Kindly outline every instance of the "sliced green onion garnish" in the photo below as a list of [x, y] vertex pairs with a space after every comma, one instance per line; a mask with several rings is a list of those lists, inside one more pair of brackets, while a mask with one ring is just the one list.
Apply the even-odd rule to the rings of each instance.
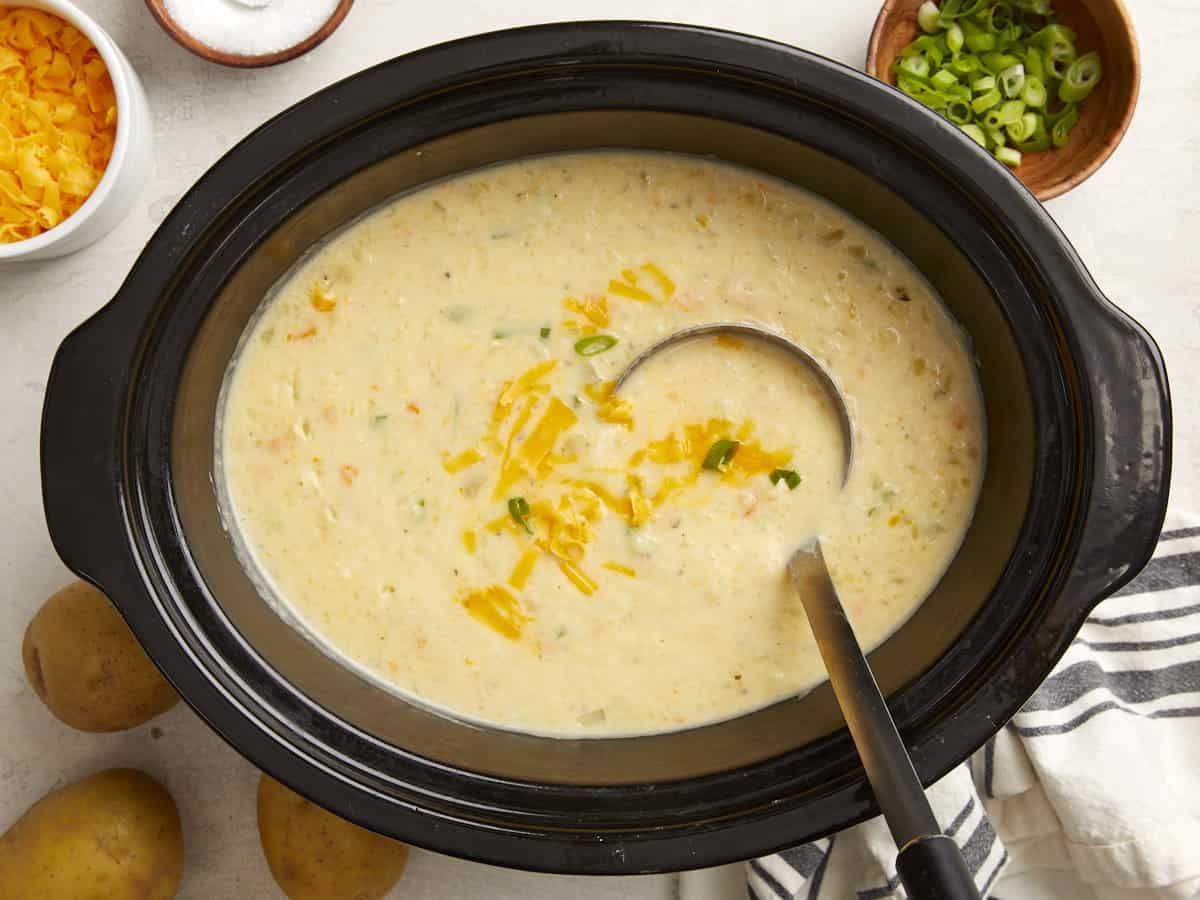
[[1002, 125], [1007, 126], [1020, 121], [1026, 111], [1025, 103], [1020, 100], [1011, 100], [1003, 103], [1000, 108], [1001, 118]]
[[996, 89], [997, 85], [995, 77], [988, 75], [971, 81], [971, 87], [972, 91], [977, 94], [982, 94]]
[[1000, 93], [996, 89], [992, 89], [976, 97], [972, 102], [971, 107], [977, 114], [981, 114], [1000, 103], [1002, 98]]
[[1047, 94], [1045, 86], [1041, 78], [1034, 75], [1027, 75], [1021, 94], [1021, 98], [1027, 107], [1039, 108], [1044, 107], [1047, 99]]
[[1095, 52], [1078, 54], [1075, 32], [1058, 22], [1050, 0], [924, 0], [917, 12], [921, 32], [897, 57], [891, 70], [899, 90], [939, 113], [1009, 166], [1018, 165], [1023, 154], [1064, 146], [1079, 117], [1077, 106], [1091, 94], [1102, 75], [1101, 60]]
[[943, 111], [949, 101], [947, 95], [931, 87], [927, 81], [902, 73], [897, 76], [897, 86], [905, 93], [935, 111]]
[[982, 53], [992, 51], [996, 48], [996, 36], [989, 33], [978, 33], [965, 35], [965, 44], [967, 49], [976, 53]]
[[996, 52], [985, 54], [982, 58], [983, 68], [995, 75], [999, 76], [1004, 70], [1020, 63], [1018, 58], [1006, 53]]
[[958, 22], [963, 29], [966, 36], [976, 34], [980, 34], [984, 32], [984, 28], [977, 23], [971, 18], [967, 16], [957, 16]]
[[954, 73], [946, 69], [941, 69], [930, 78], [931, 84], [940, 90], [945, 91], [957, 85], [959, 80]]
[[1073, 103], [1058, 115], [1050, 130], [1051, 143], [1057, 148], [1065, 147], [1068, 142], [1070, 131], [1078, 121], [1078, 111]]
[[707, 453], [702, 463], [702, 469], [724, 472], [735, 455], [740, 444], [737, 440], [722, 439], [714, 443]]
[[901, 55], [906, 56], [922, 55], [937, 46], [938, 38], [930, 35], [922, 35], [917, 38], [901, 51]]
[[1064, 77], [1058, 88], [1058, 98], [1067, 103], [1078, 103], [1085, 99], [1099, 82], [1102, 74], [1100, 58], [1096, 52], [1090, 52], [1074, 60], [1067, 69]]
[[770, 473], [769, 478], [772, 485], [777, 485], [782, 479], [790, 490], [794, 490], [801, 482], [801, 476], [793, 470], [787, 469], [775, 469]]
[[925, 0], [918, 9], [917, 20], [919, 25], [922, 30], [928, 33], [937, 33], [940, 29], [940, 14], [937, 4], [929, 0]]
[[960, 125], [960, 129], [982, 147], [986, 148], [987, 144], [986, 140], [986, 136], [982, 128], [976, 124]]
[[987, 17], [986, 26], [988, 30], [995, 34], [1007, 31], [1008, 27], [1013, 24], [1012, 9], [1005, 3], [996, 3], [988, 10]]
[[901, 55], [904, 57], [925, 56], [934, 67], [939, 66], [944, 58], [948, 50], [945, 40], [941, 35], [935, 36], [926, 34], [919, 37], [904, 49]]
[[1050, 137], [1044, 117], [1038, 115], [1036, 125], [1032, 137], [1025, 140], [1018, 148], [1025, 154], [1041, 152], [1048, 149], [1052, 146]]
[[943, 19], [959, 19], [976, 15], [986, 7], [987, 0], [968, 0], [964, 7], [963, 0], [944, 0], [941, 14]]
[[1017, 150], [1010, 147], [1001, 146], [996, 148], [994, 152], [996, 159], [1012, 167], [1017, 167], [1021, 164], [1022, 154]]
[[527, 520], [530, 513], [530, 507], [526, 500], [521, 496], [510, 498], [507, 502], [508, 510], [511, 518], [528, 533], [532, 535], [534, 532]]
[[1045, 50], [1045, 62], [1048, 73], [1056, 78], [1063, 78], [1071, 63], [1078, 57], [1074, 44], [1069, 41], [1063, 40], [1053, 42]]
[[1020, 120], [1025, 111], [1025, 104], [1019, 100], [1011, 100], [1003, 103], [999, 108], [1000, 118], [999, 125], [1006, 126]]
[[949, 64], [950, 69], [960, 75], [968, 75], [981, 69], [981, 62], [977, 56], [968, 54], [969, 55], [959, 55], [952, 59]]
[[972, 116], [972, 111], [970, 105], [967, 101], [960, 99], [956, 99], [947, 104], [945, 112], [945, 116], [952, 122], [959, 125], [965, 125], [971, 122]]
[[1053, 111], [1047, 110], [1045, 116], [1048, 125], [1053, 125], [1060, 119], [1071, 114], [1072, 110], [1075, 108], [1073, 104], [1060, 104], [1057, 110]]
[[539, 332], [542, 339], [546, 339], [550, 337], [551, 333], [551, 327], [542, 327]]
[[574, 349], [577, 354], [584, 357], [589, 357], [605, 352], [615, 346], [618, 342], [617, 338], [610, 335], [599, 334], [582, 338], [574, 344]]
[[998, 74], [999, 87], [1007, 98], [1020, 98], [1026, 79], [1024, 65], [1017, 63], [1006, 68]]
[[929, 73], [929, 62], [924, 56], [913, 56], [901, 59], [898, 65], [900, 69], [918, 77], [927, 77]]
[[1036, 113], [1024, 113], [1021, 119], [1006, 126], [1006, 132], [1010, 140], [1018, 144], [1030, 139], [1034, 135], [1039, 117]]
[[964, 47], [965, 36], [961, 26], [952, 22], [946, 31], [945, 38], [949, 51], [957, 54]]
[[1075, 33], [1070, 29], [1060, 24], [1049, 24], [1035, 33], [1029, 38], [1029, 42], [1044, 49], [1048, 49], [1056, 43], [1064, 43], [1073, 44], [1075, 39]]
[[1023, 62], [1026, 71], [1027, 77], [1032, 76], [1040, 79], [1044, 77], [1045, 70], [1042, 53], [1035, 47], [1031, 47], [1026, 50]]

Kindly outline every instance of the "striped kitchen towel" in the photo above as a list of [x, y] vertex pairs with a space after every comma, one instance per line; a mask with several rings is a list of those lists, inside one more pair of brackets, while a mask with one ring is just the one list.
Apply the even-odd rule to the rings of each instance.
[[[1200, 897], [1200, 519], [1170, 516], [1152, 561], [1129, 585], [1097, 607], [1053, 673], [1013, 720], [968, 761], [929, 789], [930, 800], [947, 832], [958, 840], [983, 895], [1005, 898], [1005, 885], [1039, 872], [1070, 872], [1099, 900], [1175, 900]], [[894, 868], [895, 848], [880, 818], [828, 838], [749, 862], [747, 870], [750, 900], [880, 900], [906, 897]]]

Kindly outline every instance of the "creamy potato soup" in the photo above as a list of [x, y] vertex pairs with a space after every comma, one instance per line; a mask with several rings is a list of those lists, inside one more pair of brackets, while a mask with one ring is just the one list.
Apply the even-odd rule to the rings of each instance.
[[[750, 171], [695, 158], [649, 153], [588, 153], [536, 158], [465, 174], [396, 199], [331, 238], [283, 280], [247, 333], [225, 385], [218, 453], [225, 511], [251, 568], [285, 613], [338, 658], [391, 689], [461, 717], [525, 731], [565, 736], [649, 733], [729, 718], [808, 689], [826, 676], [801, 605], [786, 579], [785, 562], [797, 545], [819, 533], [836, 583], [861, 642], [873, 648], [900, 625], [932, 589], [960, 545], [977, 497], [982, 472], [983, 422], [979, 388], [960, 330], [911, 264], [860, 222], [808, 193]], [[638, 352], [675, 329], [715, 321], [751, 322], [788, 335], [822, 361], [847, 397], [854, 428], [854, 461], [844, 488], [839, 421], [821, 388], [798, 362], [762, 340], [721, 336], [682, 344], [647, 362], [617, 394], [612, 382]]]

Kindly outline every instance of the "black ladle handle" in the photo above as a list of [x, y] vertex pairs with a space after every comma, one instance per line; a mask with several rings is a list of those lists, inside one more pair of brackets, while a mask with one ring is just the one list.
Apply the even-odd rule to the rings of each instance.
[[836, 696], [881, 811], [898, 848], [897, 869], [911, 900], [979, 900], [979, 894], [957, 844], [941, 831], [910, 758], [832, 582], [819, 541], [815, 539], [794, 551], [788, 562], [788, 573], [801, 599]]
[[960, 850], [954, 839], [945, 835], [933, 835], [914, 840], [901, 849], [896, 861], [897, 871], [909, 897], [913, 900], [979, 900], [980, 895]]

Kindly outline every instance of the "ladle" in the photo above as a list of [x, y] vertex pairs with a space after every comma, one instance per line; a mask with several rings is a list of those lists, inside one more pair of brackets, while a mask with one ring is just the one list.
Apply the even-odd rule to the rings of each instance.
[[[799, 547], [790, 558], [786, 570], [803, 604], [835, 694], [864, 767], [869, 782], [898, 849], [896, 868], [908, 895], [912, 900], [978, 900], [979, 894], [957, 843], [941, 830], [873, 674], [852, 629], [825, 562], [818, 536]], [[808, 352], [786, 336], [757, 326], [741, 323], [713, 323], [680, 330], [656, 342], [633, 359], [615, 382], [614, 392], [620, 390], [636, 370], [665, 349], [684, 342], [722, 334], [731, 334], [761, 340], [782, 348], [803, 363], [823, 389], [839, 417], [843, 436], [843, 485], [848, 478], [853, 458], [853, 431], [846, 402], [832, 377]]]

